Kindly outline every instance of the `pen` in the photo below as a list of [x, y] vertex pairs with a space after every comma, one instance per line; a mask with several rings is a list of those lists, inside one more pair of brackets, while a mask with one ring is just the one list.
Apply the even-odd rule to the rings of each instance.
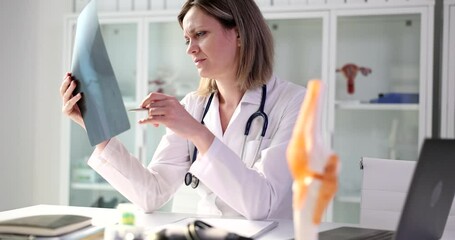
[[131, 108], [133, 109], [128, 109], [128, 111], [147, 111], [150, 109], [146, 108]]

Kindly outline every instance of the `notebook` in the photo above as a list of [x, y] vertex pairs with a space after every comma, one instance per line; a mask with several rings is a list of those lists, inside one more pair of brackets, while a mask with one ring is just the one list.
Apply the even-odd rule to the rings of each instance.
[[[35, 215], [0, 221], [0, 234], [6, 234], [4, 233], [14, 234], [36, 236], [56, 236], [68, 233], [91, 225], [91, 218], [86, 216], [78, 215], [74, 215], [60, 214], [58, 215]], [[0, 239], [9, 239], [8, 237], [2, 238], [0, 235]]]
[[358, 239], [356, 240], [369, 239], [424, 240], [440, 239], [443, 233], [454, 197], [455, 189], [455, 139], [425, 139], [414, 172], [396, 231], [391, 231], [352, 227], [342, 227], [319, 233], [319, 240], [330, 240], [335, 239], [339, 240]]

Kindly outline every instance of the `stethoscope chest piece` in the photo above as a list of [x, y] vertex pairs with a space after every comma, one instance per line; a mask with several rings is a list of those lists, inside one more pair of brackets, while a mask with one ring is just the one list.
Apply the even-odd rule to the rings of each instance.
[[184, 181], [186, 186], [190, 186], [190, 184], [193, 189], [197, 188], [199, 184], [199, 179], [192, 174], [188, 172], [185, 175], [185, 177]]

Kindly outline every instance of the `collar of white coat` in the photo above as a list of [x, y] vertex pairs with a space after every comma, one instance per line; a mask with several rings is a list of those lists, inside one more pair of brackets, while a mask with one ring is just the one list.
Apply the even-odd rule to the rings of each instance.
[[[262, 92], [262, 87], [258, 87], [254, 89], [252, 89], [247, 91], [242, 98], [241, 103], [248, 103], [255, 104], [259, 106], [261, 102]], [[272, 76], [267, 83], [267, 94], [274, 88], [276, 81], [277, 81], [275, 76]]]

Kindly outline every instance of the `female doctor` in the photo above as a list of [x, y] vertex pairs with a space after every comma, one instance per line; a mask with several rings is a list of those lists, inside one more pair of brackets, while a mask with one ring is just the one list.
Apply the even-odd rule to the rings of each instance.
[[[273, 75], [273, 64], [274, 52], [272, 35], [259, 9], [253, 0], [187, 0], [177, 18], [183, 30], [183, 39], [187, 46], [187, 53], [193, 61], [201, 78], [198, 90], [190, 93], [180, 102], [173, 96], [152, 92], [143, 101], [140, 107], [148, 109], [148, 117], [139, 121], [140, 124], [164, 125], [167, 129], [149, 165], [145, 167], [115, 138], [99, 143], [87, 163], [129, 200], [147, 212], [154, 211], [166, 203], [184, 182], [193, 187], [202, 196], [198, 206], [198, 213], [231, 216], [241, 215], [248, 219], [292, 218], [292, 180], [286, 160], [286, 150], [305, 92], [305, 88], [280, 79]], [[81, 98], [81, 94], [73, 95], [76, 84], [69, 72], [61, 85], [60, 91], [63, 103], [62, 111], [74, 121], [85, 128], [77, 103]]]

